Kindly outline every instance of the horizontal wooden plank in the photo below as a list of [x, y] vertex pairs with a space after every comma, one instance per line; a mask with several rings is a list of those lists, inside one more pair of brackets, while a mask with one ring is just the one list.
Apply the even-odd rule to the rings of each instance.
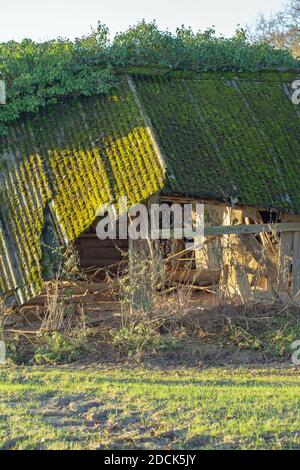
[[87, 257], [89, 258], [102, 259], [122, 259], [127, 252], [127, 250], [121, 251], [118, 249], [98, 247], [91, 246], [87, 245], [86, 247], [85, 245], [80, 247], [79, 252], [81, 257], [83, 258]]
[[[300, 231], [300, 222], [285, 222], [287, 223], [267, 224], [251, 224], [247, 225], [243, 224], [237, 225], [217, 226], [204, 227], [204, 236], [220, 235], [231, 234], [252, 234], [261, 233], [284, 232], [291, 232]], [[101, 257], [109, 251], [111, 253], [115, 252], [121, 254], [117, 247], [124, 243], [124, 245], [129, 242], [125, 241], [111, 240], [101, 241], [94, 238], [92, 239], [85, 239], [79, 239], [80, 243], [80, 249], [91, 253], [90, 249], [93, 250], [93, 255]], [[152, 231], [152, 236], [157, 235], [159, 233], [161, 238], [168, 238], [169, 230], [167, 229], [158, 230]], [[185, 230], [185, 238], [193, 238], [196, 234], [191, 230]], [[180, 229], [171, 230], [171, 236], [180, 235], [182, 231]]]
[[[204, 236], [218, 235], [231, 234], [247, 234], [281, 232], [291, 232], [300, 231], [300, 222], [292, 222], [290, 223], [264, 224], [252, 224], [246, 225], [242, 224], [238, 225], [218, 226], [204, 227]], [[152, 236], [157, 234], [159, 232], [161, 238], [166, 238], [169, 233], [169, 229], [163, 229], [159, 231], [152, 231]], [[195, 234], [193, 230], [185, 230], [185, 238], [194, 238]], [[171, 231], [172, 237], [179, 236], [181, 235], [182, 231], [181, 229], [175, 229]]]
[[88, 258], [86, 257], [80, 261], [80, 265], [86, 267], [92, 266], [99, 267], [103, 267], [108, 266], [112, 264], [117, 264], [122, 262], [124, 260], [118, 259], [102, 259]]
[[102, 240], [98, 238], [96, 234], [89, 234], [85, 235], [81, 235], [77, 240], [76, 238], [76, 244], [81, 242], [85, 244], [87, 243], [97, 245], [95, 246], [110, 247], [116, 247], [114, 246], [123, 247], [128, 247], [128, 240], [110, 239]]
[[204, 232], [205, 236], [213, 235], [232, 234], [250, 234], [261, 233], [284, 232], [289, 232], [300, 231], [300, 222], [294, 222], [290, 223], [264, 224], [235, 225], [231, 226], [221, 226], [205, 227]]

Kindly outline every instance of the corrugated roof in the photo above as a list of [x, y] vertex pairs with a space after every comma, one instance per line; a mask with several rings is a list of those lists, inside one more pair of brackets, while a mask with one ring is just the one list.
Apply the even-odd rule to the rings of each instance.
[[126, 195], [131, 205], [141, 201], [160, 190], [167, 194], [178, 194], [219, 200], [264, 208], [273, 208], [300, 213], [300, 107], [292, 104], [289, 94], [296, 73], [259, 73], [227, 74], [217, 73], [201, 74], [168, 72], [152, 76], [141, 75], [140, 69], [138, 74], [132, 74], [133, 87], [126, 76], [120, 77], [121, 85], [108, 96], [84, 97], [66, 101], [57, 106], [48, 108], [35, 116], [27, 116], [10, 127], [9, 135], [0, 139], [0, 178], [1, 182], [0, 229], [0, 294], [16, 292], [21, 303], [38, 292], [47, 273], [56, 265], [59, 249], [59, 237], [73, 241], [92, 223], [99, 205], [114, 201], [121, 195]]
[[142, 77], [136, 79], [136, 86], [146, 112], [153, 124], [161, 150], [166, 159], [168, 178], [163, 192], [177, 193], [265, 208], [273, 208], [300, 213], [300, 107], [293, 104], [291, 98], [291, 85], [296, 75], [274, 74], [241, 74], [241, 76], [216, 74], [209, 79], [203, 74], [197, 79], [192, 78]]
[[[1, 259], [0, 268], [0, 295], [18, 288], [18, 297], [21, 303], [40, 291], [45, 273], [43, 268], [54, 262], [55, 249], [45, 242], [46, 214], [50, 212], [59, 235], [70, 241], [74, 240], [94, 221], [96, 212], [100, 205], [115, 201], [119, 195], [126, 196], [131, 205], [146, 199], [162, 187], [164, 171], [155, 150], [144, 119], [126, 79], [123, 84], [108, 97], [100, 96], [72, 100], [44, 111], [34, 118], [29, 116], [11, 126], [9, 135], [0, 140], [1, 181], [0, 196], [0, 221], [5, 230], [4, 236], [0, 228]], [[7, 270], [6, 251], [11, 255], [15, 282], [11, 278]], [[7, 244], [7, 250], [2, 247]]]

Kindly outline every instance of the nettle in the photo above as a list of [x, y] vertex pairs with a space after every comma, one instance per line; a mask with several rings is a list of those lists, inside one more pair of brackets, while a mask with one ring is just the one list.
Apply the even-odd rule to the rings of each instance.
[[164, 65], [176, 70], [211, 71], [247, 71], [283, 67], [299, 67], [300, 63], [287, 52], [263, 43], [252, 44], [248, 41], [244, 31], [240, 29], [233, 38], [216, 37], [214, 29], [195, 33], [189, 28], [179, 27], [174, 35], [168, 31], [160, 31], [154, 21], [149, 24], [143, 21], [123, 33], [117, 34], [111, 43], [107, 27], [99, 23], [96, 29], [88, 35], [73, 41], [61, 38], [39, 43], [26, 39], [19, 43], [12, 41], [0, 44], [0, 78], [6, 82], [7, 100], [6, 105], [0, 107], [0, 135], [6, 134], [7, 124], [17, 119], [23, 112], [36, 112], [47, 105], [56, 103], [63, 98], [82, 95], [89, 96], [99, 93], [108, 93], [118, 81], [113, 67], [127, 65]]

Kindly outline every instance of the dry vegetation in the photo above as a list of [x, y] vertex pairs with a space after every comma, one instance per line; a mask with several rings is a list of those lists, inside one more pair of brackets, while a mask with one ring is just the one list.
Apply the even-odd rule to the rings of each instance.
[[[9, 359], [17, 363], [58, 363], [90, 358], [108, 361], [158, 361], [164, 366], [175, 361], [193, 365], [206, 360], [209, 364], [235, 362], [262, 363], [267, 361], [289, 361], [291, 356], [291, 343], [300, 337], [300, 310], [294, 298], [282, 304], [279, 292], [279, 277], [280, 239], [275, 232], [269, 234], [208, 236], [201, 249], [195, 250], [187, 248], [183, 240], [168, 240], [158, 243], [144, 241], [135, 246], [128, 262], [128, 252], [119, 247], [121, 260], [116, 266], [84, 271], [79, 269], [78, 258], [74, 250], [69, 249], [64, 271], [59, 278], [47, 283], [44, 294], [32, 302], [19, 308], [8, 309], [1, 306], [1, 318]], [[223, 217], [229, 214], [229, 223], [236, 224], [261, 223], [262, 219], [258, 211], [251, 209], [225, 211], [217, 206], [208, 206], [206, 224], [218, 225], [224, 222]], [[283, 263], [287, 270], [282, 275], [288, 287], [291, 283], [290, 268], [291, 260], [287, 259]]]
[[170, 254], [164, 264], [172, 264], [172, 269], [167, 268], [161, 269], [161, 262], [145, 259], [135, 260], [136, 277], [132, 276], [131, 266], [115, 276], [109, 275], [104, 282], [96, 282], [94, 275], [83, 281], [64, 281], [57, 279], [47, 284], [45, 293], [39, 305], [29, 305], [18, 311], [10, 311], [2, 307], [2, 323], [6, 323], [4, 334], [7, 345], [9, 359], [17, 363], [59, 363], [80, 360], [102, 360], [111, 362], [128, 360], [158, 362], [164, 367], [177, 362], [189, 365], [196, 365], [204, 361], [210, 364], [237, 363], [260, 363], [290, 360], [292, 342], [300, 336], [300, 318], [298, 306], [294, 302], [284, 305], [279, 302], [262, 301], [254, 296], [246, 304], [233, 297], [228, 303], [228, 298], [215, 279], [205, 281], [191, 271], [192, 259], [185, 261], [184, 268], [178, 259], [178, 255]]

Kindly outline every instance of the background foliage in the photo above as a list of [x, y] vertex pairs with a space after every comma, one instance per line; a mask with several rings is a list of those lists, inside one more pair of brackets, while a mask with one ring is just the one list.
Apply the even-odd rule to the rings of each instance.
[[90, 34], [74, 41], [60, 38], [41, 43], [26, 39], [19, 43], [14, 41], [0, 44], [0, 78], [5, 79], [7, 86], [7, 105], [0, 107], [0, 135], [5, 134], [8, 123], [16, 119], [24, 112], [35, 112], [46, 105], [55, 103], [63, 97], [82, 95], [89, 96], [96, 93], [106, 93], [117, 83], [117, 77], [113, 70], [113, 66], [159, 64], [182, 70], [213, 71], [223, 71], [227, 70], [246, 71], [258, 70], [266, 68], [299, 67], [300, 61], [293, 57], [288, 51], [279, 49], [265, 42], [250, 42], [243, 30], [238, 30], [233, 38], [217, 37], [213, 29], [195, 33], [189, 28], [181, 27], [174, 33], [159, 30], [155, 22], [149, 23], [143, 21], [123, 33], [117, 34], [113, 41], [110, 41], [108, 28], [100, 23]]
[[291, 52], [296, 57], [300, 58], [300, 0], [290, 0], [283, 8], [282, 10], [267, 17], [261, 15], [257, 21], [253, 30], [250, 29], [250, 34], [254, 39], [256, 41], [263, 42], [279, 48], [285, 48]]

